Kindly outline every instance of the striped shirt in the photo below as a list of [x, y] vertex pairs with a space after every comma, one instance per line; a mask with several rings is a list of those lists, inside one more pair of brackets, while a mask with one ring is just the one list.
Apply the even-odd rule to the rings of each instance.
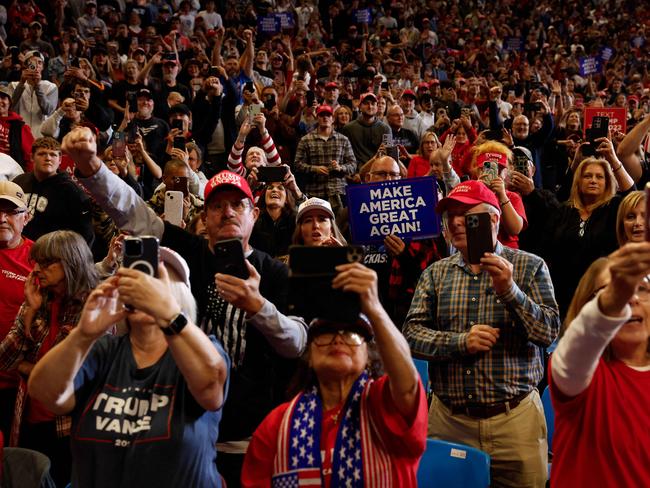
[[[242, 160], [242, 156], [244, 149], [244, 145], [239, 145], [236, 141], [229, 154], [228, 161], [227, 159], [228, 170], [242, 176], [246, 177], [246, 168]], [[277, 150], [273, 140], [270, 134], [267, 133], [263, 136], [260, 144], [266, 155], [267, 165], [272, 166], [278, 166], [282, 163], [280, 155]]]
[[[490, 275], [486, 272], [474, 275], [460, 252], [434, 263], [424, 271], [419, 281], [405, 324], [404, 333], [414, 355], [431, 361], [430, 369], [433, 392], [448, 406], [487, 405], [504, 401], [532, 390], [543, 377], [543, 348], [551, 344], [558, 332], [560, 323], [558, 309], [548, 268], [542, 259], [532, 254], [503, 246], [497, 242], [496, 253], [513, 264], [513, 285], [507, 293], [500, 295], [495, 294]], [[499, 338], [490, 351], [471, 354], [467, 353], [466, 342], [470, 328], [476, 324], [486, 324], [500, 329]]]

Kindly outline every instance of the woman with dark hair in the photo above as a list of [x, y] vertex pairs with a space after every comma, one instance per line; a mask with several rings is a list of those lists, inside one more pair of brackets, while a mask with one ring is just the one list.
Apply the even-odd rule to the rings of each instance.
[[[77, 324], [85, 300], [97, 283], [98, 276], [90, 249], [83, 238], [77, 233], [70, 231], [56, 231], [41, 236], [34, 244], [30, 252], [34, 267], [25, 284], [25, 300], [18, 313], [14, 325], [0, 345], [0, 370], [18, 370], [23, 377], [29, 377], [33, 368], [46, 352], [64, 339]], [[19, 446], [36, 450], [47, 455], [52, 462], [51, 473], [58, 485], [63, 486], [70, 480], [69, 424], [52, 413], [38, 401], [28, 398], [23, 412], [18, 409], [15, 413], [14, 426], [20, 424]], [[26, 387], [23, 380], [20, 387], [24, 393]]]
[[281, 182], [274, 182], [266, 185], [262, 190], [257, 205], [260, 210], [259, 216], [255, 223], [251, 236], [250, 243], [254, 248], [265, 252], [276, 258], [287, 255], [288, 251], [296, 225], [296, 213], [295, 200], [292, 192]]
[[553, 439], [553, 468], [551, 472], [551, 487], [603, 486], [614, 487], [650, 486], [650, 450], [650, 414], [648, 408], [650, 404], [650, 286], [647, 279], [650, 269], [650, 242], [635, 242], [626, 244], [606, 258], [599, 258], [589, 267], [579, 283], [567, 314], [561, 338], [549, 364], [549, 385], [555, 413], [555, 429]]
[[[241, 480], [244, 487], [278, 487], [280, 482], [291, 483], [307, 477], [315, 480], [318, 486], [382, 487], [386, 486], [415, 487], [417, 464], [425, 448], [427, 413], [426, 396], [411, 359], [408, 345], [383, 308], [378, 298], [376, 273], [358, 263], [339, 266], [332, 288], [359, 294], [362, 313], [355, 323], [344, 323], [316, 318], [310, 325], [307, 348], [304, 358], [301, 391], [292, 401], [281, 405], [270, 413], [255, 432], [246, 454]], [[377, 359], [381, 359], [386, 374], [380, 376]]]

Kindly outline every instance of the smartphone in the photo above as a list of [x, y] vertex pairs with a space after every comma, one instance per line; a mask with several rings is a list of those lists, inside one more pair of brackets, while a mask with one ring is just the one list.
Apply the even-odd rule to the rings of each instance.
[[181, 119], [175, 119], [171, 121], [171, 129], [178, 129], [182, 131], [183, 131], [183, 120]]
[[461, 115], [464, 116], [471, 117], [472, 109], [468, 107], [464, 107], [462, 108], [461, 109]]
[[386, 146], [388, 146], [392, 145], [393, 138], [391, 133], [387, 133], [382, 135], [382, 144]]
[[173, 138], [173, 148], [183, 150], [185, 150], [186, 141], [185, 137], [181, 135], [182, 136], [177, 136]]
[[220, 72], [217, 66], [210, 66], [209, 70], [208, 71], [208, 76], [214, 77], [218, 77], [220, 76]]
[[494, 162], [486, 161], [483, 165], [481, 172], [481, 176], [484, 175], [489, 175], [486, 179], [487, 183], [491, 182], [495, 178], [498, 176], [498, 163]]
[[520, 155], [515, 155], [514, 162], [514, 170], [526, 176], [529, 176], [529, 160], [526, 156]]
[[158, 277], [159, 249], [159, 242], [157, 238], [153, 236], [143, 236], [139, 237], [127, 237], [124, 239], [123, 252], [123, 266], [141, 271], [151, 276]]
[[264, 102], [264, 106], [267, 111], [270, 111], [275, 107], [276, 103], [276, 98], [274, 94], [269, 94], [266, 98]]
[[167, 185], [166, 190], [171, 191], [178, 192], [182, 193], [182, 197], [186, 197], [189, 195], [189, 191], [188, 178], [180, 176], [175, 176], [171, 178], [168, 187]]
[[361, 246], [344, 246], [338, 247], [290, 246], [289, 251], [289, 303], [288, 308], [290, 313], [304, 317], [308, 321], [317, 317], [337, 321], [346, 322], [357, 321], [360, 310], [359, 294], [332, 289], [331, 283], [337, 273], [336, 265], [358, 262], [363, 262], [364, 252]]
[[389, 85], [387, 81], [382, 81], [380, 87], [381, 85], [381, 89], [386, 90], [390, 89], [389, 88]]
[[534, 103], [524, 103], [524, 111], [529, 112], [541, 111], [541, 104], [537, 102], [532, 102]]
[[167, 52], [162, 55], [162, 59], [165, 61], [176, 61], [176, 54], [173, 52]]
[[136, 123], [132, 121], [127, 127], [126, 136], [126, 143], [131, 144], [135, 143], [138, 135], [138, 129]]
[[399, 161], [399, 150], [398, 146], [394, 145], [388, 145], [390, 146], [386, 146], [386, 155], [392, 158], [396, 161]]
[[582, 146], [582, 154], [585, 156], [592, 156], [596, 155], [596, 150], [599, 144], [596, 140], [608, 136], [609, 124], [609, 117], [603, 116], [596, 116], [592, 119], [592, 123], [591, 127], [585, 130], [586, 137], [588, 144]]
[[80, 68], [80, 62], [78, 57], [74, 57], [70, 63], [70, 66], [76, 68]]
[[113, 133], [112, 144], [112, 153], [113, 157], [118, 158], [124, 158], [126, 155], [126, 134], [121, 131], [116, 131]]
[[306, 92], [306, 103], [307, 107], [311, 107], [314, 103], [315, 99], [315, 93], [312, 91], [310, 90]]
[[249, 276], [249, 272], [246, 265], [242, 242], [238, 239], [228, 239], [216, 243], [214, 247], [214, 252], [216, 257], [217, 269], [216, 273], [228, 274], [246, 280]]
[[251, 92], [255, 92], [255, 88], [253, 82], [246, 82], [244, 86], [244, 90]]
[[12, 65], [20, 64], [19, 55], [20, 51], [18, 47], [16, 46], [11, 46], [9, 49], [12, 59]]
[[470, 264], [480, 264], [480, 260], [486, 252], [490, 253], [494, 252], [494, 247], [491, 218], [489, 212], [482, 212], [478, 213], [465, 214], [465, 223], [467, 244], [468, 260]]
[[165, 193], [164, 210], [164, 219], [165, 221], [180, 227], [183, 220], [183, 193], [180, 191], [171, 191], [167, 190]]
[[137, 113], [138, 109], [137, 104], [137, 95], [135, 94], [131, 94], [127, 97], [127, 101], [129, 105], [129, 112], [132, 113]]
[[258, 181], [263, 182], [283, 182], [287, 175], [289, 167], [285, 166], [259, 166], [257, 176]]

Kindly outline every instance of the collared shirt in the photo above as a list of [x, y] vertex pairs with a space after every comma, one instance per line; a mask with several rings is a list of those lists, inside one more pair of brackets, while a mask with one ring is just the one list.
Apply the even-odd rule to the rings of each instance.
[[[433, 392], [448, 406], [484, 405], [501, 402], [532, 390], [543, 377], [543, 348], [551, 344], [558, 332], [560, 323], [558, 309], [548, 268], [542, 259], [532, 254], [505, 247], [498, 243], [494, 252], [513, 264], [513, 285], [509, 291], [501, 295], [495, 293], [490, 275], [486, 271], [475, 275], [459, 253], [432, 264], [421, 276], [405, 323], [404, 334], [415, 356], [427, 359], [433, 363], [430, 369]], [[476, 324], [486, 324], [500, 329], [499, 338], [490, 351], [471, 354], [467, 351], [466, 343], [470, 328]]]
[[297, 147], [294, 165], [296, 173], [301, 173], [305, 175], [305, 186], [303, 190], [307, 195], [327, 199], [333, 195], [345, 194], [346, 181], [344, 177], [316, 173], [316, 166], [324, 166], [331, 168], [332, 160], [336, 160], [345, 175], [353, 175], [356, 170], [356, 161], [350, 141], [347, 137], [335, 131], [326, 139], [318, 135], [317, 129], [302, 138]]

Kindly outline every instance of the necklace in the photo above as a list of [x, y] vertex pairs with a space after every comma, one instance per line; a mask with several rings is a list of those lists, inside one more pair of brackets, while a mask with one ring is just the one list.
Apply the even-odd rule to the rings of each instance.
[[585, 229], [588, 219], [586, 220], [582, 220], [581, 218], [581, 221], [579, 225], [579, 229], [578, 233], [580, 237], [583, 237], [585, 232]]

